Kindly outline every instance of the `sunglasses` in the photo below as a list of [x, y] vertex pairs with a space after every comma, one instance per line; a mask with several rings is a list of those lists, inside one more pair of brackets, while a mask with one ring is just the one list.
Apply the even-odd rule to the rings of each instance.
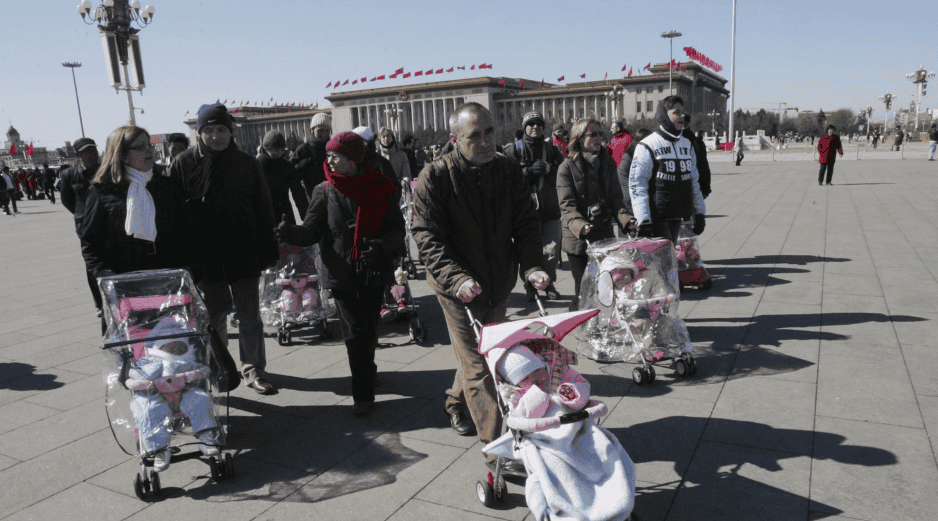
[[149, 143], [142, 143], [140, 144], [136, 144], [128, 147], [128, 150], [136, 151], [151, 150], [154, 148], [153, 144]]
[[592, 131], [584, 134], [585, 137], [595, 138], [600, 137], [602, 137], [602, 132], [598, 131]]

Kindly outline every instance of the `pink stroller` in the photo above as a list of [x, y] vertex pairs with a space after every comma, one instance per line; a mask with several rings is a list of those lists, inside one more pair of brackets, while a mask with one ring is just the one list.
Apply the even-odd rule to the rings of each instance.
[[635, 466], [617, 439], [594, 421], [608, 411], [604, 403], [589, 398], [589, 383], [572, 368], [577, 356], [560, 345], [560, 341], [571, 331], [597, 314], [597, 309], [483, 326], [475, 320], [467, 307], [483, 355], [496, 384], [499, 404], [508, 430], [505, 434], [482, 449], [484, 453], [497, 457], [495, 471], [476, 483], [477, 496], [487, 507], [506, 496], [506, 484], [502, 475], [501, 458], [521, 459], [527, 473], [525, 492], [527, 504], [537, 520], [556, 518], [620, 520], [629, 519], [634, 506], [635, 488]]
[[713, 283], [701, 260], [700, 251], [696, 236], [688, 225], [684, 224], [681, 228], [680, 237], [675, 252], [678, 264], [678, 274], [682, 292], [686, 287], [691, 287], [709, 290]]
[[[104, 302], [107, 331], [104, 337], [104, 378], [106, 386], [106, 410], [112, 432], [119, 445], [126, 453], [140, 456], [140, 469], [133, 481], [134, 492], [140, 499], [147, 500], [161, 492], [159, 473], [166, 470], [173, 462], [202, 457], [207, 459], [213, 480], [234, 477], [235, 471], [231, 454], [222, 452], [226, 439], [227, 421], [222, 421], [217, 396], [238, 382], [225, 380], [226, 373], [212, 347], [207, 310], [188, 273], [184, 269], [137, 272], [99, 279], [99, 285]], [[179, 450], [188, 446], [198, 446], [197, 450], [186, 452]]]
[[277, 340], [280, 345], [291, 345], [293, 331], [309, 326], [314, 329], [320, 340], [328, 339], [329, 335], [325, 310], [321, 302], [321, 295], [315, 259], [318, 252], [317, 246], [303, 247], [291, 245], [282, 245], [276, 272], [267, 274], [262, 278], [261, 299], [262, 314], [266, 316], [266, 324], [278, 326]]

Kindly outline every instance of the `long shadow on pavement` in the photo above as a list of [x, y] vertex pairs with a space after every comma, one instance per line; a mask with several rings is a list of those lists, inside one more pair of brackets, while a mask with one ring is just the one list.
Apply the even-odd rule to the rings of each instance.
[[6, 389], [16, 391], [44, 391], [59, 388], [65, 384], [56, 381], [56, 376], [48, 374], [35, 373], [35, 366], [29, 364], [17, 362], [12, 362], [8, 363], [0, 363], [0, 389]]

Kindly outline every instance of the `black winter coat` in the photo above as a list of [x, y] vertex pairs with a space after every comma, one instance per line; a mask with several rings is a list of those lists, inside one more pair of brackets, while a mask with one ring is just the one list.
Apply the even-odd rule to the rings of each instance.
[[[561, 214], [557, 192], [557, 169], [564, 159], [556, 147], [547, 142], [542, 138], [535, 138], [525, 135], [522, 140], [522, 150], [516, 158], [521, 166], [522, 173], [529, 188], [536, 197], [535, 201], [539, 218], [543, 222], [560, 220]], [[547, 174], [543, 176], [535, 175], [532, 167], [539, 159], [547, 162], [549, 166]]]
[[155, 243], [128, 236], [125, 230], [127, 211], [126, 199], [129, 185], [108, 183], [93, 183], [89, 189], [85, 207], [85, 212], [78, 230], [82, 252], [87, 268], [95, 277], [141, 270], [181, 268], [189, 264], [192, 245], [185, 217], [181, 187], [169, 178], [155, 173], [145, 187], [154, 200], [157, 234]]
[[686, 128], [682, 133], [690, 142], [695, 152], [696, 158], [696, 164], [698, 172], [698, 180], [700, 189], [703, 196], [706, 197], [711, 193], [711, 172], [708, 159], [706, 146], [702, 138], [698, 138], [695, 134]]
[[367, 284], [382, 286], [392, 283], [394, 270], [399, 265], [395, 261], [404, 254], [404, 218], [397, 204], [398, 194], [389, 195], [389, 205], [378, 234], [373, 239], [379, 242], [381, 249], [381, 258], [376, 266], [364, 266], [362, 262], [348, 260], [354, 241], [354, 224], [358, 206], [356, 200], [348, 198], [328, 182], [324, 182], [314, 189], [309, 208], [302, 225], [304, 238], [296, 244], [305, 247], [319, 242], [321, 257], [324, 269], [320, 276], [320, 282], [325, 288], [344, 290]]
[[62, 204], [74, 215], [77, 231], [80, 226], [81, 218], [85, 211], [85, 203], [90, 185], [97, 170], [97, 166], [89, 170], [81, 164], [64, 170], [60, 175], [60, 192]]
[[[597, 172], [598, 186], [588, 186], [588, 175], [592, 167], [582, 154], [575, 160], [568, 156], [558, 169], [557, 188], [561, 212], [562, 250], [569, 254], [582, 255], [586, 254], [587, 240], [593, 242], [614, 237], [613, 223], [617, 221], [622, 228], [633, 218], [624, 208], [621, 189], [616, 172], [616, 162], [602, 149], [600, 153], [600, 165]], [[588, 222], [589, 207], [602, 202], [603, 220], [599, 222]], [[581, 236], [582, 228], [590, 223], [593, 227], [585, 238]]]
[[308, 207], [308, 200], [306, 192], [294, 167], [289, 161], [283, 158], [273, 158], [263, 150], [256, 157], [261, 172], [264, 176], [270, 191], [274, 217], [279, 222], [283, 215], [287, 215], [287, 221], [291, 224], [297, 224], [289, 198], [291, 194], [301, 217], [306, 214]]
[[308, 199], [312, 200], [312, 191], [320, 184], [325, 181], [325, 173], [323, 168], [323, 164], [326, 159], [326, 154], [325, 147], [328, 141], [306, 141], [296, 149], [290, 159], [298, 174], [301, 181], [305, 187]]
[[438, 293], [454, 300], [460, 286], [471, 278], [481, 286], [483, 292], [471, 302], [491, 306], [507, 298], [518, 279], [519, 264], [526, 279], [532, 272], [543, 269], [540, 225], [534, 205], [517, 163], [498, 153], [489, 164], [477, 166], [466, 161], [459, 151], [455, 150], [426, 165], [420, 174], [415, 192], [415, 215], [412, 231], [422, 262], [427, 268], [427, 282]]
[[203, 199], [201, 187], [195, 185], [199, 169], [206, 160], [198, 145], [178, 154], [171, 166], [171, 177], [181, 185], [185, 202], [186, 222], [194, 235], [197, 246], [192, 273], [197, 282], [202, 280], [217, 281], [226, 280], [230, 282], [259, 276], [261, 271], [276, 262], [279, 257], [278, 248], [274, 233], [275, 222], [269, 189], [255, 159], [233, 146], [229, 149], [230, 161], [223, 175], [212, 176]]

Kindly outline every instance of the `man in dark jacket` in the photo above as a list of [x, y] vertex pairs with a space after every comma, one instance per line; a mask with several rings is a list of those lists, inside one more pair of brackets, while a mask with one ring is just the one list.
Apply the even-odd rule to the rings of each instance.
[[[79, 164], [74, 167], [64, 170], [60, 175], [60, 194], [62, 204], [73, 214], [76, 233], [78, 232], [85, 209], [85, 204], [88, 189], [100, 165], [99, 155], [96, 144], [91, 138], [82, 137], [74, 142], [74, 147], [80, 160]], [[101, 298], [96, 280], [91, 271], [86, 267], [87, 280], [97, 309], [100, 316], [102, 305]]]
[[268, 187], [255, 159], [238, 149], [231, 136], [233, 122], [224, 104], [202, 105], [197, 118], [198, 144], [176, 157], [171, 166], [171, 177], [183, 188], [188, 223], [201, 247], [191, 271], [202, 292], [212, 325], [227, 346], [227, 315], [234, 303], [238, 320], [241, 369], [246, 385], [261, 394], [273, 394], [276, 390], [265, 377], [266, 362], [263, 326], [260, 316], [258, 286], [261, 271], [276, 262], [278, 253], [274, 232], [275, 221]]
[[685, 123], [681, 134], [690, 141], [694, 149], [696, 156], [696, 163], [699, 176], [699, 184], [702, 195], [706, 199], [709, 195], [711, 191], [711, 172], [707, 155], [706, 145], [703, 140], [702, 131], [695, 135], [690, 128], [691, 114], [684, 114]]
[[308, 200], [311, 196], [312, 190], [326, 179], [323, 169], [323, 164], [326, 159], [325, 145], [330, 139], [332, 130], [331, 125], [331, 117], [324, 113], [318, 113], [311, 120], [311, 134], [309, 140], [298, 147], [291, 156], [290, 161], [296, 169], [306, 190]]
[[41, 185], [44, 192], [50, 200], [51, 204], [55, 204], [55, 184], [57, 177], [55, 173], [49, 168], [48, 163], [44, 163], [42, 172], [41, 173]]
[[[540, 222], [540, 228], [545, 269], [552, 281], [557, 280], [557, 268], [560, 262], [560, 239], [561, 235], [560, 222], [560, 209], [557, 190], [557, 169], [563, 161], [562, 154], [553, 146], [545, 140], [544, 128], [545, 124], [543, 116], [538, 112], [529, 112], [523, 116], [522, 126], [524, 133], [521, 140], [522, 147], [517, 157], [525, 180], [532, 194]], [[562, 298], [552, 283], [545, 292], [549, 299], [558, 300]], [[523, 281], [528, 300], [533, 302], [535, 298], [534, 289], [528, 282]]]
[[843, 152], [840, 138], [836, 133], [836, 129], [834, 125], [828, 125], [825, 134], [818, 140], [817, 149], [819, 153], [819, 161], [820, 165], [818, 181], [819, 185], [823, 185], [826, 170], [826, 185], [831, 185], [832, 178], [835, 160], [836, 159], [835, 152], [838, 152], [842, 158]]
[[928, 160], [930, 161], [934, 161], [934, 157], [936, 152], [936, 148], [938, 148], [938, 125], [932, 124], [929, 134], [929, 138], [930, 144]]
[[291, 194], [300, 216], [305, 216], [308, 206], [308, 199], [295, 169], [291, 163], [284, 158], [286, 150], [286, 139], [280, 131], [271, 130], [264, 137], [261, 148], [256, 157], [261, 171], [265, 178], [270, 192], [273, 208], [274, 216], [279, 219], [286, 215], [289, 224], [296, 224], [296, 219], [289, 198]]
[[412, 135], [407, 135], [402, 140], [402, 149], [407, 156], [410, 167], [410, 171], [413, 176], [417, 175], [422, 167], [422, 163], [418, 164], [416, 152], [415, 148], [416, 144], [416, 140]]
[[16, 215], [10, 211], [9, 205], [12, 200], [15, 210], [15, 200], [12, 199], [11, 194], [14, 188], [12, 178], [9, 174], [9, 168], [4, 165], [0, 174], [0, 206], [3, 206], [4, 213], [7, 215]]
[[[484, 323], [502, 322], [505, 318], [507, 298], [515, 284], [519, 264], [527, 279], [539, 289], [545, 289], [551, 281], [543, 269], [538, 216], [518, 164], [495, 152], [495, 132], [490, 112], [478, 103], [469, 103], [456, 108], [450, 139], [455, 142], [455, 150], [426, 166], [419, 176], [416, 191], [415, 218], [412, 230], [423, 264], [427, 269], [427, 282], [436, 292], [445, 316], [458, 365], [452, 388], [447, 393], [445, 406], [455, 432], [471, 436], [473, 420], [482, 443], [492, 442], [502, 432], [493, 378], [480, 354], [465, 308], [471, 309], [475, 318]], [[472, 422], [465, 419], [463, 407], [468, 407]]]

